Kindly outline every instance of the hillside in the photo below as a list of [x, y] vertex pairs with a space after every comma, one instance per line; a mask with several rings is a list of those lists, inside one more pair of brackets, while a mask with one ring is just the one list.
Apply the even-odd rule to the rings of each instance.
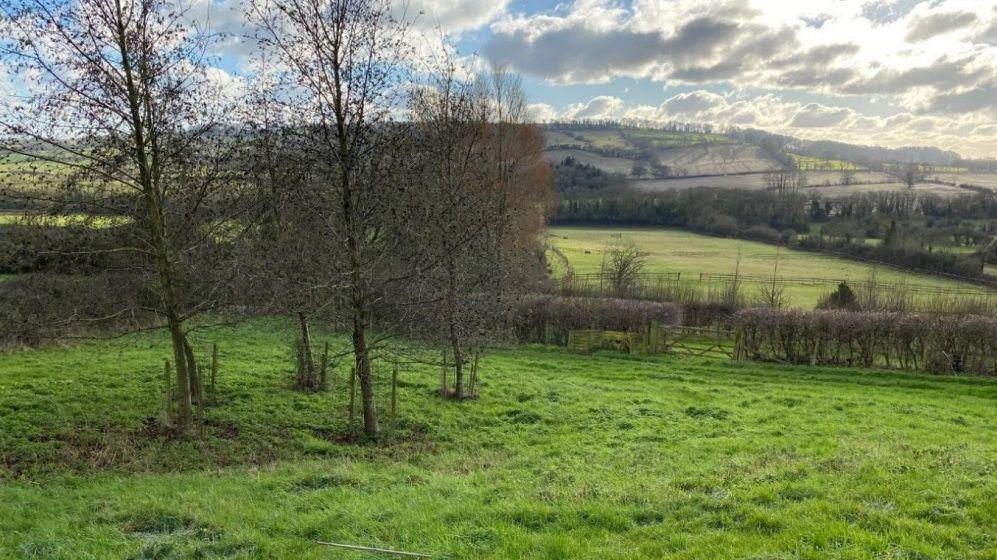
[[631, 129], [621, 127], [598, 129], [563, 127], [546, 131], [547, 150], [545, 154], [550, 163], [559, 163], [568, 157], [611, 173], [620, 173], [635, 179], [708, 176], [754, 173], [786, 169], [786, 164], [758, 146], [729, 139], [715, 134], [637, 128]]
[[[644, 191], [709, 187], [760, 189], [769, 188], [767, 173], [775, 171], [801, 171], [801, 184], [827, 196], [838, 197], [866, 191], [879, 192], [906, 190], [907, 186], [901, 179], [904, 161], [924, 162], [926, 171], [921, 172], [914, 191], [953, 197], [981, 189], [997, 190], [997, 174], [967, 171], [963, 168], [951, 167], [952, 162], [959, 161], [958, 154], [931, 149], [910, 148], [893, 150], [828, 142], [808, 142], [758, 131], [732, 131], [726, 134], [718, 134], [705, 127], [671, 125], [663, 129], [623, 125], [618, 123], [557, 123], [547, 125], [545, 158], [554, 165], [568, 158], [629, 179], [634, 187]], [[890, 174], [876, 169], [893, 169]]]
[[484, 359], [480, 400], [450, 404], [435, 396], [438, 367], [405, 365], [400, 375], [398, 435], [381, 443], [356, 446], [336, 439], [346, 428], [347, 390], [342, 369], [333, 392], [305, 394], [287, 389], [286, 331], [280, 324], [257, 322], [200, 334], [221, 345], [220, 404], [209, 409], [207, 434], [201, 439], [173, 440], [147, 436], [149, 413], [158, 407], [161, 357], [170, 351], [164, 334], [152, 333], [9, 355], [0, 371], [0, 438], [5, 442], [0, 471], [21, 472], [0, 482], [0, 558], [64, 558], [369, 559], [389, 557], [328, 549], [315, 540], [376, 546], [460, 560], [730, 558], [989, 558], [993, 550], [996, 432], [992, 413], [997, 386], [989, 380], [669, 357], [642, 357], [605, 352], [585, 357], [547, 346], [498, 351]]

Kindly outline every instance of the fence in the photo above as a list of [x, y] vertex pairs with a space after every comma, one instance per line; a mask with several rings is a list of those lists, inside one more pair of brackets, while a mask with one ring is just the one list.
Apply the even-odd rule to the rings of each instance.
[[734, 333], [728, 330], [687, 327], [662, 327], [654, 324], [642, 332], [632, 332], [597, 330], [576, 330], [569, 333], [567, 347], [570, 352], [584, 354], [588, 354], [597, 349], [607, 349], [639, 354], [661, 354], [666, 353], [690, 356], [732, 359], [735, 353], [734, 344]]

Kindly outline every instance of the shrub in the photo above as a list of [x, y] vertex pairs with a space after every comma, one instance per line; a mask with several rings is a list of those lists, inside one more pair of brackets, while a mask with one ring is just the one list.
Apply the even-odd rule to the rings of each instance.
[[818, 309], [836, 309], [853, 310], [858, 307], [858, 302], [855, 293], [847, 283], [842, 282], [838, 285], [836, 290], [822, 297], [817, 306]]
[[544, 296], [530, 296], [519, 299], [512, 315], [512, 326], [519, 340], [523, 342], [566, 343], [569, 331], [576, 330], [593, 329], [637, 332], [656, 322], [663, 326], [680, 324], [682, 315], [681, 308], [677, 304], [624, 299]]
[[29, 274], [9, 279], [0, 284], [0, 347], [18, 344], [33, 344], [74, 334], [113, 331], [150, 322], [154, 318], [145, 310], [151, 308], [151, 302], [138, 300], [136, 294], [151, 298], [156, 296], [141, 289], [140, 279], [136, 275], [119, 273], [103, 273], [90, 276], [75, 275]]
[[796, 363], [913, 369], [937, 373], [981, 374], [990, 375], [997, 373], [997, 319], [983, 316], [950, 316], [887, 312], [870, 313], [836, 310], [807, 312], [796, 310], [748, 309], [737, 313], [734, 318], [739, 358]]

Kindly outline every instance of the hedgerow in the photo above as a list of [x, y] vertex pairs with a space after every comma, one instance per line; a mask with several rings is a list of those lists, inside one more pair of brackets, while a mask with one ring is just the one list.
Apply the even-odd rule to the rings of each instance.
[[678, 304], [625, 299], [545, 296], [530, 296], [519, 299], [512, 315], [512, 326], [518, 339], [523, 342], [538, 342], [562, 344], [567, 343], [568, 333], [573, 330], [594, 329], [639, 332], [657, 322], [661, 326], [677, 325], [681, 323], [682, 309]]
[[826, 365], [899, 368], [941, 373], [992, 375], [997, 373], [997, 318], [971, 315], [935, 315], [879, 312], [777, 310], [759, 308], [739, 311], [734, 317], [736, 343], [735, 358]]

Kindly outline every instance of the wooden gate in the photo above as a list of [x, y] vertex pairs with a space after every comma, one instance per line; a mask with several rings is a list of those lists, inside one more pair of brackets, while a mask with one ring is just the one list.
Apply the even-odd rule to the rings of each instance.
[[578, 330], [569, 332], [567, 349], [574, 353], [588, 354], [597, 349], [608, 349], [639, 354], [651, 354], [672, 353], [684, 355], [732, 359], [734, 355], [734, 337], [732, 332], [716, 329], [685, 327], [661, 327], [654, 325], [639, 333], [597, 330]]

